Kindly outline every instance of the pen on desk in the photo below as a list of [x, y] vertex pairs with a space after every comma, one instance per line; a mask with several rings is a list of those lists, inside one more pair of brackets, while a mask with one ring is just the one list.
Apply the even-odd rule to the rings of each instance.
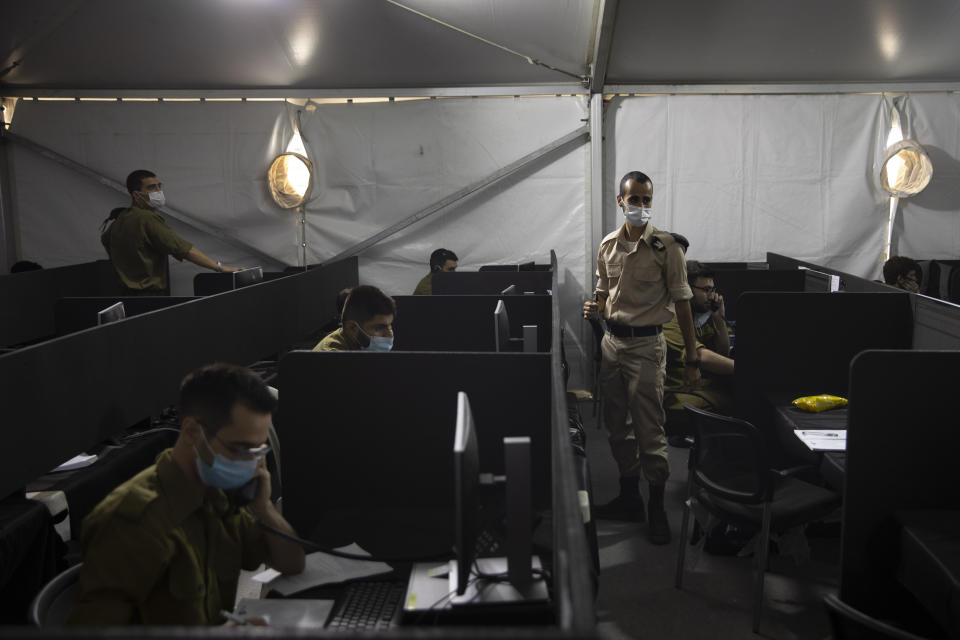
[[220, 613], [224, 618], [238, 625], [248, 625], [247, 621], [243, 618], [233, 613], [226, 610], [221, 610]]

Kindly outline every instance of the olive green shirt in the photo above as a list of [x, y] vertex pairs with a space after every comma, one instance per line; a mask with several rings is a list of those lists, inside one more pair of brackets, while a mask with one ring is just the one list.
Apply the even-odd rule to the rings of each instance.
[[[679, 323], [676, 317], [662, 326], [667, 348], [667, 360], [664, 385], [667, 390], [676, 389], [688, 389], [697, 392], [700, 396], [693, 396], [682, 394], [667, 394], [673, 396], [665, 400], [665, 408], [669, 410], [682, 410], [682, 403], [686, 402], [696, 407], [707, 408], [728, 415], [733, 409], [732, 376], [718, 375], [703, 371], [701, 379], [695, 387], [688, 387], [684, 377], [684, 371], [686, 360], [686, 349]], [[712, 319], [708, 319], [702, 326], [695, 326], [697, 352], [704, 347], [717, 353], [717, 331]]]
[[101, 236], [101, 240], [124, 287], [134, 290], [165, 291], [169, 286], [169, 269], [167, 256], [171, 255], [181, 261], [189, 252], [193, 245], [181, 237], [166, 223], [161, 215], [155, 211], [133, 207], [121, 213]]
[[115, 489], [84, 519], [82, 539], [83, 566], [80, 575], [77, 601], [68, 619], [68, 624], [103, 625], [200, 625], [222, 623], [219, 610], [233, 608], [240, 569], [254, 570], [267, 558], [267, 548], [263, 533], [249, 513], [232, 509], [223, 491], [212, 489], [198, 495], [195, 480], [186, 477], [168, 449], [158, 457], [157, 462]]
[[417, 285], [412, 295], [432, 295], [432, 281], [433, 271], [422, 278]]
[[359, 350], [359, 345], [351, 342], [341, 327], [324, 337], [313, 349], [313, 351], [336, 351]]

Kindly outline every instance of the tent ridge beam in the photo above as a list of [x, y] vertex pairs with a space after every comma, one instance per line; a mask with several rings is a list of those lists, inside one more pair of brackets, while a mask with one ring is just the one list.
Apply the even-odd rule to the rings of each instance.
[[505, 166], [482, 179], [422, 209], [393, 225], [335, 255], [324, 262], [334, 262], [360, 254], [368, 248], [410, 226], [440, 211], [447, 210], [455, 203], [485, 188], [522, 169], [551, 153], [589, 138], [590, 128], [585, 125], [568, 134]]
[[[124, 195], [129, 196], [126, 187], [118, 182], [56, 152], [42, 145], [10, 131], [4, 131], [3, 137], [23, 146], [52, 161], [76, 172]], [[223, 231], [204, 222], [185, 212], [168, 206], [158, 209], [171, 217], [195, 229], [212, 236], [234, 247], [275, 264], [287, 266], [284, 262], [228, 234]]]

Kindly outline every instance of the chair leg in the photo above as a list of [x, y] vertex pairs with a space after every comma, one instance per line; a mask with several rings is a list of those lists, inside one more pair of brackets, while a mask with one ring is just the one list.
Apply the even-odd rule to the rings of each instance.
[[682, 583], [684, 568], [686, 546], [688, 545], [688, 538], [689, 522], [691, 510], [690, 502], [691, 498], [689, 496], [684, 503], [684, 513], [679, 541], [678, 559], [677, 562], [675, 580], [675, 587], [679, 589], [682, 587]]
[[764, 504], [760, 543], [760, 547], [755, 577], [753, 619], [753, 633], [759, 633], [759, 627], [761, 612], [765, 574], [767, 568], [770, 532], [771, 511], [770, 502]]

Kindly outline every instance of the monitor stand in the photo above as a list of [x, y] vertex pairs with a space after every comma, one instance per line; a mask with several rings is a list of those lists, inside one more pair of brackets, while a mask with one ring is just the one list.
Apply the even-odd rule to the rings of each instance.
[[[548, 592], [545, 580], [538, 577], [518, 587], [507, 581], [507, 557], [477, 558], [475, 566], [484, 574], [502, 576], [502, 580], [492, 581], [476, 576], [473, 569], [466, 592], [462, 595], [456, 595], [457, 575], [457, 562], [453, 560], [446, 564], [418, 563], [413, 565], [403, 606], [405, 613], [436, 613], [453, 610], [464, 610], [474, 607], [542, 603], [548, 602]], [[538, 556], [532, 556], [532, 568], [540, 572], [542, 565]]]

